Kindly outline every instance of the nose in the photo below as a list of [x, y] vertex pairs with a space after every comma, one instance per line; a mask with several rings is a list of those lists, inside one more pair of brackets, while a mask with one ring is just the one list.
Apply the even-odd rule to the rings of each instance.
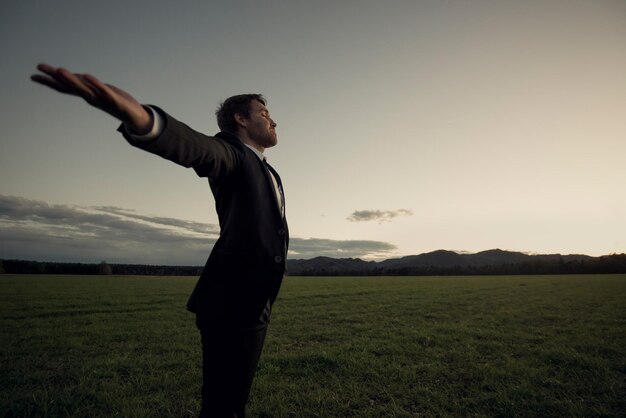
[[272, 128], [273, 126], [273, 128], [277, 126], [277, 123], [272, 119], [270, 119], [270, 124]]

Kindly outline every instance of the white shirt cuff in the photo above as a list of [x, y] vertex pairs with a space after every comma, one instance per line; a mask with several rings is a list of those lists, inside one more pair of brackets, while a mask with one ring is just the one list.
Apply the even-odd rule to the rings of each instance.
[[126, 131], [132, 139], [139, 141], [146, 141], [151, 140], [157, 138], [161, 134], [163, 130], [164, 122], [162, 117], [156, 110], [149, 106], [143, 106], [147, 109], [152, 113], [153, 119], [153, 125], [151, 131], [143, 135], [137, 135], [132, 133], [129, 129], [125, 127]]

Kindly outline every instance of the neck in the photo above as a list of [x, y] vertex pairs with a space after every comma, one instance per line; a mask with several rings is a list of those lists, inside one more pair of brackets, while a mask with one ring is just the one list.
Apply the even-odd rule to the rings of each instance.
[[256, 142], [249, 138], [249, 137], [245, 131], [239, 130], [237, 134], [238, 137], [243, 143], [248, 145], [259, 151], [260, 153], [264, 153], [265, 147], [264, 147], [260, 145]]
[[257, 150], [262, 154], [264, 153], [265, 148], [252, 141], [246, 141], [242, 139], [242, 142], [247, 145]]

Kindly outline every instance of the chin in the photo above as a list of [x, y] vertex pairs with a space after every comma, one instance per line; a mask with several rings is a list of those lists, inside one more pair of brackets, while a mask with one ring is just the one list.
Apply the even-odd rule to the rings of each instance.
[[272, 147], [276, 145], [277, 145], [278, 141], [277, 137], [273, 136], [275, 137], [272, 137], [268, 138], [267, 145], [264, 147], [268, 148]]

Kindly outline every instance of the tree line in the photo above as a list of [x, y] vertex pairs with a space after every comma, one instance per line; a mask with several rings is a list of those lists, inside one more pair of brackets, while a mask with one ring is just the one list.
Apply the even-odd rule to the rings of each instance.
[[128, 264], [111, 264], [104, 261], [92, 264], [86, 263], [50, 262], [46, 262], [26, 260], [0, 260], [0, 273], [15, 274], [62, 274], [85, 275], [147, 275], [166, 276], [170, 275], [177, 276], [199, 276], [202, 270], [202, 266], [176, 266]]
[[[444, 275], [519, 275], [550, 274], [609, 274], [626, 273], [626, 254], [614, 254], [586, 259], [568, 260], [562, 257], [526, 261], [518, 263], [507, 263], [486, 265], [418, 266], [384, 267], [378, 266], [374, 263], [365, 268], [352, 268], [303, 264], [301, 259], [297, 264], [288, 262], [288, 274], [294, 276], [421, 276]], [[203, 266], [176, 266], [108, 263], [104, 261], [97, 263], [46, 262], [25, 260], [0, 260], [0, 273], [15, 274], [64, 274], [87, 275], [144, 275], [167, 276], [200, 276]]]

